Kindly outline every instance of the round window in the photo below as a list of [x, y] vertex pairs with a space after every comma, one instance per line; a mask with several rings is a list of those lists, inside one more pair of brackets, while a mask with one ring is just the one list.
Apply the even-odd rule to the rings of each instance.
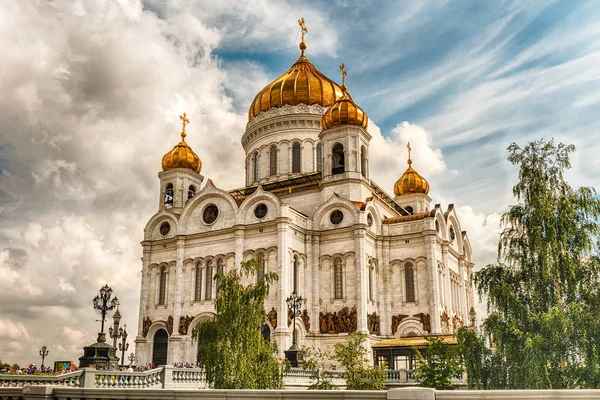
[[267, 214], [268, 209], [266, 205], [264, 203], [260, 203], [262, 204], [257, 205], [254, 211], [254, 214], [256, 218], [260, 219], [264, 218]]
[[369, 227], [371, 227], [373, 223], [373, 218], [371, 214], [369, 213], [367, 216], [367, 223]]
[[336, 225], [342, 222], [343, 218], [343, 215], [342, 211], [338, 210], [336, 210], [332, 212], [330, 216], [330, 220], [332, 224]]
[[211, 205], [206, 206], [203, 212], [203, 220], [205, 224], [211, 224], [215, 222], [218, 216], [219, 212], [219, 210], [217, 206], [213, 204], [209, 204]]
[[167, 235], [170, 231], [170, 225], [168, 222], [164, 222], [160, 227], [160, 234], [163, 236]]

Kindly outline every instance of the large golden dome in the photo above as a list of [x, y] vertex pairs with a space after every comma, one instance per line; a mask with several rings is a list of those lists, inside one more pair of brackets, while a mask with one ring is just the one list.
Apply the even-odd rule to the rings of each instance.
[[170, 151], [162, 157], [162, 167], [163, 171], [166, 171], [177, 168], [184, 168], [189, 169], [197, 173], [201, 172], [202, 163], [200, 159], [185, 141], [186, 134], [185, 127], [189, 122], [185, 113], [180, 118], [183, 124], [183, 129], [181, 133], [182, 140]]
[[408, 167], [407, 169], [394, 185], [394, 192], [395, 196], [400, 196], [408, 194], [419, 193], [428, 194], [429, 188], [430, 187], [428, 181], [423, 177], [415, 170], [411, 167], [412, 161], [410, 158], [410, 142], [407, 146], [409, 150]]
[[368, 116], [360, 107], [356, 105], [347, 91], [344, 81], [347, 74], [343, 62], [340, 66], [342, 73], [342, 86], [341, 88], [343, 93], [341, 97], [335, 101], [333, 105], [327, 109], [321, 120], [322, 130], [328, 129], [342, 125], [356, 125], [361, 126], [366, 129], [368, 125]]
[[267, 111], [275, 107], [281, 107], [285, 105], [297, 105], [302, 104], [309, 105], [318, 104], [324, 107], [332, 106], [336, 100], [343, 95], [341, 87], [317, 70], [304, 54], [305, 45], [303, 41], [300, 45], [302, 52], [300, 57], [292, 66], [288, 71], [262, 89], [256, 96], [249, 109], [248, 116], [249, 122], [262, 112]]

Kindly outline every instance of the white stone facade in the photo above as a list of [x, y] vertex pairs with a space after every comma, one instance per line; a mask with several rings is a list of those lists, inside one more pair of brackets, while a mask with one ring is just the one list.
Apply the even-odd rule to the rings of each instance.
[[[299, 346], [328, 348], [347, 338], [347, 333], [321, 333], [320, 315], [340, 311], [343, 307], [356, 308], [356, 329], [369, 334], [371, 343], [387, 338], [414, 335], [450, 333], [460, 324], [467, 323], [473, 302], [471, 247], [452, 206], [445, 211], [431, 204], [427, 194], [411, 194], [392, 199], [369, 179], [368, 160], [369, 133], [360, 126], [342, 126], [321, 132], [320, 123], [323, 106], [287, 106], [262, 113], [249, 124], [241, 140], [247, 155], [247, 188], [231, 191], [219, 189], [209, 179], [201, 188], [203, 177], [186, 168], [160, 172], [160, 208], [144, 228], [139, 334], [136, 340], [136, 363], [141, 364], [153, 361], [155, 335], [162, 330], [168, 330], [167, 362], [196, 362], [196, 348], [190, 335], [197, 322], [213, 316], [217, 282], [212, 278], [219, 268], [225, 272], [260, 254], [265, 261], [265, 270], [277, 272], [279, 278], [265, 303], [265, 313], [273, 309], [277, 312], [277, 327], [268, 321], [270, 336], [278, 345], [280, 356], [291, 344], [292, 326], [288, 327], [286, 299], [294, 289], [306, 300], [303, 306], [310, 319], [310, 329], [299, 316], [295, 321]], [[368, 313], [379, 315], [379, 332], [369, 332]], [[218, 209], [217, 219], [207, 222], [204, 214], [211, 204]], [[332, 149], [341, 144], [343, 148], [343, 171]], [[170, 183], [173, 188], [172, 201], [165, 207], [165, 190]], [[392, 316], [404, 315], [392, 333]], [[300, 145], [300, 160], [294, 160], [293, 144]], [[257, 214], [258, 205], [267, 206], [265, 215]], [[190, 185], [194, 186], [193, 196], [187, 196]], [[180, 322], [189, 329], [179, 332]], [[333, 214], [343, 217], [336, 222]]]

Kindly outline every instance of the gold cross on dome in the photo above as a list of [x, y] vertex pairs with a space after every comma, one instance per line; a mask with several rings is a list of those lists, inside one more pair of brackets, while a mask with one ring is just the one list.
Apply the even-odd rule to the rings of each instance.
[[182, 129], [181, 136], [184, 137], [186, 136], [186, 125], [190, 123], [189, 118], [188, 120], [187, 116], [185, 112], [183, 114], [179, 116], [179, 117], [182, 122]]
[[412, 161], [411, 160], [411, 149], [412, 151], [410, 144], [410, 142], [407, 143], [408, 155], [408, 159], [409, 165]]
[[339, 67], [341, 71], [342, 79], [342, 85], [344, 88], [345, 84], [345, 78], [347, 75], [347, 74], [344, 63], [342, 63]]
[[307, 33], [308, 31], [305, 24], [304, 18], [302, 18], [298, 20], [298, 23], [301, 29], [301, 41], [304, 42], [304, 37], [306, 32]]

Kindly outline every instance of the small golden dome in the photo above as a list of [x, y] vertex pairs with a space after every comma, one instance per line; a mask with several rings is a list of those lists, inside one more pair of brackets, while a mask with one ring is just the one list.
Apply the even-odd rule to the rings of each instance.
[[[262, 89], [256, 96], [249, 109], [248, 116], [249, 122], [262, 112], [267, 111], [275, 107], [281, 107], [285, 105], [297, 105], [302, 104], [309, 105], [318, 104], [324, 107], [331, 106], [336, 100], [342, 96], [342, 88], [320, 72], [315, 67], [307, 58], [304, 53], [306, 46], [303, 39], [300, 44], [301, 54], [300, 58], [296, 61], [288, 71]], [[304, 30], [302, 35], [304, 39]]]
[[183, 127], [181, 134], [182, 139], [173, 149], [163, 156], [162, 161], [162, 169], [165, 171], [177, 168], [183, 168], [190, 169], [196, 173], [200, 173], [202, 165], [200, 158], [196, 155], [189, 145], [185, 141], [186, 134], [185, 127], [189, 122], [185, 112], [179, 117], [182, 121]]
[[409, 152], [408, 165], [409, 165], [407, 169], [394, 185], [394, 192], [395, 196], [399, 196], [407, 194], [419, 193], [428, 194], [430, 188], [428, 181], [415, 170], [411, 167], [412, 161], [410, 158], [410, 143], [407, 144]]
[[361, 126], [366, 129], [368, 125], [368, 116], [360, 107], [356, 105], [347, 91], [345, 83], [346, 71], [343, 62], [340, 66], [340, 70], [342, 71], [342, 96], [326, 111], [321, 120], [321, 125], [323, 130], [342, 125], [356, 125]]

